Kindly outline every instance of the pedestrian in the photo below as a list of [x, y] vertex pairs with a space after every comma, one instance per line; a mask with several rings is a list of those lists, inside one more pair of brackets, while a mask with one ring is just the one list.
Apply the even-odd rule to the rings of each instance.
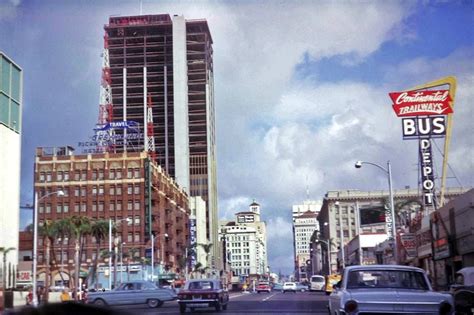
[[28, 293], [26, 297], [26, 305], [32, 305], [33, 303], [33, 292], [31, 291], [34, 291], [30, 288], [28, 291]]
[[69, 293], [67, 288], [65, 288], [62, 292], [60, 296], [61, 303], [62, 302], [66, 302], [71, 300], [71, 297]]

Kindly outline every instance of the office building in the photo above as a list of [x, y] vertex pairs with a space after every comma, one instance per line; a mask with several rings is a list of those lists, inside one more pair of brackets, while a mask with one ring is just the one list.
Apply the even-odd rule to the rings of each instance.
[[20, 172], [21, 150], [22, 105], [22, 87], [23, 78], [22, 69], [15, 62], [0, 51], [0, 161], [0, 246], [9, 251], [5, 253], [7, 266], [3, 269], [3, 258], [0, 262], [0, 270], [7, 270], [7, 275], [1, 275], [6, 277], [6, 285], [9, 289], [13, 284], [11, 273], [14, 273], [18, 261], [19, 239], [18, 241], [20, 197]]

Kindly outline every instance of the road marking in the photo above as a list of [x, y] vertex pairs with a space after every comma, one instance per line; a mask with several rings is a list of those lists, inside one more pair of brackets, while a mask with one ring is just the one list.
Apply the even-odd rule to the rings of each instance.
[[273, 293], [273, 294], [269, 296], [262, 300], [262, 302], [264, 302], [268, 300], [277, 294], [278, 293]]

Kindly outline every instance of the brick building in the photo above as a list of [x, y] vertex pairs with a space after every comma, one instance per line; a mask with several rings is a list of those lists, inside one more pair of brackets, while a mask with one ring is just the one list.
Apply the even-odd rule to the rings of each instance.
[[[151, 245], [150, 237], [152, 232], [155, 239], [155, 263], [159, 264], [157, 270], [173, 273], [181, 271], [178, 263], [183, 256], [189, 240], [189, 203], [187, 193], [154, 162], [150, 162], [146, 152], [133, 152], [74, 155], [74, 151], [70, 146], [57, 148], [38, 148], [36, 152], [34, 187], [38, 195], [38, 214], [39, 226], [47, 220], [56, 220], [73, 216], [86, 216], [93, 220], [107, 220], [112, 219], [116, 227], [115, 244], [121, 244], [124, 253], [131, 252], [137, 258], [149, 257]], [[74, 260], [74, 241], [70, 239], [56, 241], [54, 245], [57, 270], [53, 270], [53, 278], [60, 268], [69, 276]], [[94, 258], [98, 255], [96, 240], [88, 234], [82, 250], [81, 260], [81, 277], [86, 278]], [[44, 280], [44, 246], [40, 237], [38, 247], [38, 263], [39, 281]], [[102, 242], [101, 250], [108, 250], [109, 237]], [[64, 197], [51, 192], [64, 191]], [[140, 271], [143, 278], [144, 272], [139, 268], [134, 268], [136, 272]], [[102, 279], [107, 275], [104, 267]], [[100, 258], [100, 262], [105, 263], [107, 259]], [[129, 217], [130, 222], [124, 222]]]

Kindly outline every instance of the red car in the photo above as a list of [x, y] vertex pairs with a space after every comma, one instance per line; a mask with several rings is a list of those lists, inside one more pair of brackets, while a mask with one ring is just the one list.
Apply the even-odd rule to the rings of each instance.
[[271, 291], [271, 287], [269, 283], [270, 282], [260, 282], [257, 286], [256, 291], [259, 293], [264, 292], [266, 292], [270, 293]]
[[229, 299], [228, 291], [223, 288], [221, 281], [214, 279], [193, 279], [186, 282], [184, 288], [178, 293], [178, 300], [180, 311], [180, 313], [184, 313], [188, 307], [192, 311], [198, 308], [208, 308], [210, 307], [215, 308], [216, 311], [220, 311], [221, 309], [226, 310]]

